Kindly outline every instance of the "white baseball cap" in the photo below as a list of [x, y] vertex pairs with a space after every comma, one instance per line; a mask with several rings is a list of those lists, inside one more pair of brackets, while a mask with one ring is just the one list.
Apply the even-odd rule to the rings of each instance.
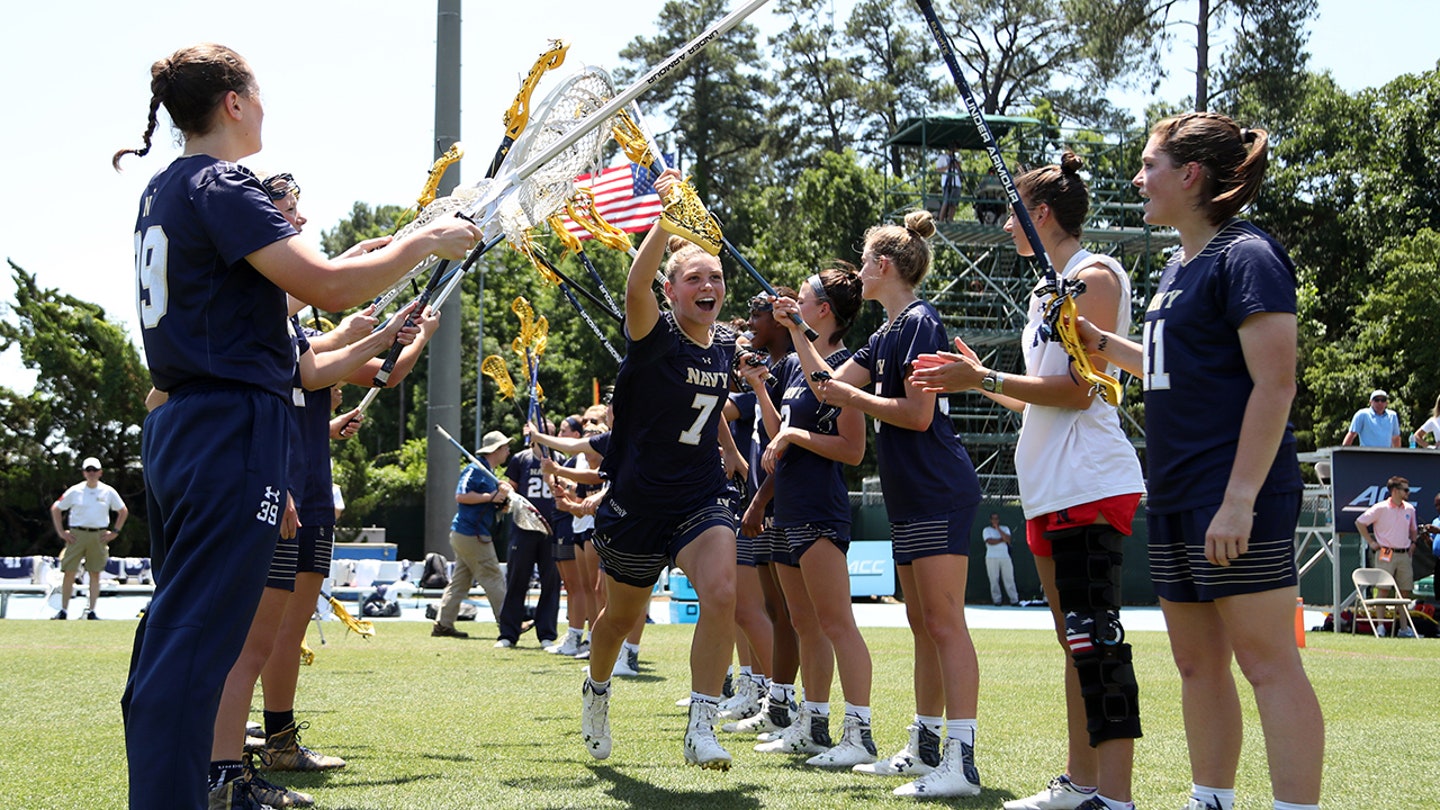
[[1388, 401], [1389, 399], [1387, 392], [1381, 389], [1375, 389], [1371, 394], [1369, 400], [1373, 401], [1377, 399], [1382, 399]]
[[103, 469], [103, 466], [97, 458], [93, 457], [87, 457], [82, 462], [82, 470], [93, 468], [98, 469]]

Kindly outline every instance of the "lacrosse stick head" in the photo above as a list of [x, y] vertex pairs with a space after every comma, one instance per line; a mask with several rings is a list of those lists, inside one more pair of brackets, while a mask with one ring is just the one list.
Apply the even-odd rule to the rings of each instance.
[[[622, 252], [629, 252], [633, 247], [628, 234], [604, 219], [596, 209], [593, 189], [580, 187], [566, 204], [566, 210], [571, 220], [586, 230], [592, 237], [609, 248]], [[558, 235], [564, 231], [563, 226], [557, 229], [553, 220], [551, 225]]]
[[512, 165], [523, 166], [532, 158], [580, 127], [590, 127], [585, 134], [547, 163], [543, 164], [500, 201], [497, 218], [500, 229], [514, 242], [521, 233], [536, 227], [561, 209], [573, 193], [575, 177], [595, 170], [600, 162], [602, 146], [609, 133], [603, 121], [598, 125], [587, 119], [615, 96], [615, 87], [607, 71], [592, 66], [570, 77], [544, 98], [536, 108], [530, 124], [517, 141], [510, 159]]
[[[559, 281], [548, 262], [544, 259], [542, 249], [533, 241], [533, 232], [527, 231], [520, 235], [520, 240], [510, 242], [512, 248], [526, 257], [543, 280], [558, 287]], [[569, 236], [561, 224], [556, 232]], [[556, 218], [552, 217], [552, 221]]]
[[483, 358], [480, 370], [494, 381], [502, 398], [514, 399], [516, 395], [516, 389], [505, 360], [500, 355], [490, 355]]
[[539, 316], [536, 321], [531, 346], [537, 360], [543, 354], [548, 342], [548, 318], [545, 316]]
[[649, 139], [637, 120], [627, 110], [621, 110], [612, 123], [612, 133], [619, 146], [631, 161], [644, 167], [650, 168], [656, 163], [655, 154]]
[[665, 231], [682, 237], [698, 245], [712, 255], [719, 255], [724, 237], [718, 222], [703, 204], [694, 188], [688, 181], [674, 184], [664, 201], [664, 211], [659, 223]]
[[518, 296], [512, 301], [511, 310], [518, 318], [520, 327], [517, 339], [522, 341], [522, 345], [529, 345], [533, 339], [535, 318], [535, 313], [529, 301], [523, 296]]

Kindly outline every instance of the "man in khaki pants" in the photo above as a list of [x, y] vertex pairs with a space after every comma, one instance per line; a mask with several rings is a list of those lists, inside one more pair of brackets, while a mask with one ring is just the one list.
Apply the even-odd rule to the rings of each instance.
[[[54, 619], [65, 620], [76, 573], [83, 561], [89, 576], [87, 620], [98, 619], [95, 610], [99, 593], [99, 574], [103, 571], [108, 559], [108, 543], [117, 537], [128, 517], [128, 510], [118, 493], [112, 487], [100, 482], [103, 471], [101, 463], [95, 457], [86, 457], [82, 463], [85, 480], [69, 488], [51, 507], [52, 523], [57, 534], [65, 543], [60, 560], [62, 572], [61, 605]], [[118, 513], [113, 532], [109, 527], [111, 510]], [[69, 529], [65, 528], [61, 513], [69, 511]]]
[[[472, 463], [462, 471], [456, 490], [457, 513], [451, 525], [450, 541], [456, 560], [452, 576], [441, 599], [436, 621], [432, 628], [432, 636], [466, 638], [468, 634], [453, 627], [461, 604], [475, 579], [479, 581], [498, 623], [500, 610], [506, 595], [506, 588], [492, 540], [495, 516], [506, 504], [511, 491], [510, 485], [502, 481], [497, 488], [495, 481]], [[484, 435], [478, 449], [480, 459], [492, 473], [509, 457], [509, 437], [499, 431], [490, 431]]]

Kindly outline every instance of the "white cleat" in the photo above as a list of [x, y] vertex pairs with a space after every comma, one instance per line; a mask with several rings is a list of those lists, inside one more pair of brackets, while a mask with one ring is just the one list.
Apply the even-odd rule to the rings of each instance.
[[1073, 784], [1067, 775], [1061, 775], [1052, 779], [1045, 789], [1034, 795], [1026, 798], [1008, 801], [1003, 804], [1004, 810], [1074, 810], [1090, 799], [1096, 796], [1096, 790], [1082, 791]]
[[597, 760], [604, 760], [610, 755], [612, 744], [608, 719], [609, 689], [603, 694], [596, 693], [593, 688], [593, 683], [587, 675], [582, 690], [582, 707], [581, 730], [588, 753]]
[[847, 714], [844, 718], [841, 742], [828, 750], [812, 757], [806, 761], [806, 765], [829, 768], [852, 768], [858, 765], [875, 763], [877, 758], [877, 750], [872, 738], [870, 725], [861, 723], [858, 717]]
[[634, 677], [639, 675], [638, 666], [638, 650], [628, 650], [622, 646], [612, 672], [612, 676]]
[[758, 687], [750, 677], [741, 677], [736, 682], [735, 695], [721, 702], [717, 715], [718, 719], [723, 720], [736, 721], [752, 717], [759, 713], [763, 707], [760, 698]]
[[795, 709], [788, 704], [767, 699], [765, 708], [756, 715], [740, 721], [727, 723], [722, 726], [722, 731], [731, 733], [754, 734], [763, 736], [766, 742], [773, 733], [782, 731], [791, 724]]
[[707, 769], [729, 771], [733, 758], [717, 741], [714, 730], [714, 722], [717, 709], [715, 704], [706, 702], [692, 702], [689, 711], [689, 720], [683, 746], [686, 762]]
[[575, 636], [567, 634], [566, 638], [562, 642], [545, 647], [545, 652], [570, 657], [574, 657], [579, 650], [579, 644]]
[[979, 795], [981, 791], [980, 778], [974, 764], [973, 746], [954, 738], [947, 740], [940, 764], [930, 773], [895, 789], [893, 795], [919, 798], [942, 797], [966, 797]]
[[851, 770], [861, 773], [886, 776], [902, 775], [916, 777], [931, 773], [941, 760], [941, 749], [939, 736], [917, 723], [912, 723], [908, 728], [910, 736], [906, 746], [890, 758], [871, 763], [857, 765]]
[[802, 708], [791, 726], [775, 735], [769, 740], [756, 745], [753, 750], [763, 753], [769, 753], [815, 755], [822, 754], [832, 747], [828, 726], [828, 716], [814, 715]]

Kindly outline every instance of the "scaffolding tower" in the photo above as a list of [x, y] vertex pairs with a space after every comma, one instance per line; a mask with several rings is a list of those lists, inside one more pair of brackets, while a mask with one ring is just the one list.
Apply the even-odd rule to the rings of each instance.
[[[997, 179], [985, 172], [990, 163], [973, 122], [968, 116], [928, 115], [905, 120], [883, 146], [901, 159], [892, 164], [917, 167], [912, 176], [888, 178], [892, 220], [922, 206], [934, 213], [940, 213], [942, 175], [935, 166], [944, 153], [958, 157], [961, 195], [951, 219], [937, 222], [934, 266], [919, 292], [937, 308], [952, 336], [961, 337], [990, 368], [1013, 373], [1024, 372], [1019, 336], [1027, 318], [1029, 295], [1039, 279], [1038, 270], [1015, 252], [1010, 234], [1002, 228], [1009, 208]], [[1091, 250], [1112, 255], [1126, 267], [1131, 282], [1135, 325], [1139, 325], [1163, 267], [1163, 253], [1180, 243], [1176, 231], [1146, 226], [1140, 202], [1130, 182], [1145, 138], [1143, 133], [1064, 129], [1028, 117], [986, 116], [1012, 174], [1019, 175], [1024, 167], [1058, 163], [1062, 151], [1069, 149], [1085, 161], [1084, 175], [1091, 192], [1091, 210], [1084, 228], [1084, 245]], [[980, 475], [982, 491], [987, 498], [1010, 499], [1018, 497], [1013, 455], [1021, 417], [976, 393], [949, 396], [949, 414]], [[1121, 409], [1126, 431], [1139, 451], [1144, 451], [1144, 432], [1131, 407]], [[1138, 398], [1138, 386], [1131, 385], [1125, 396]]]

